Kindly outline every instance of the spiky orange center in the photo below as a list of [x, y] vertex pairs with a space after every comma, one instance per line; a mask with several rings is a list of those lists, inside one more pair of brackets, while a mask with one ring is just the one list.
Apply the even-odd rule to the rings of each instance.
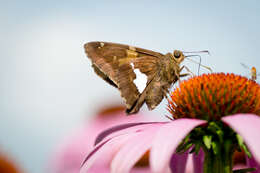
[[207, 120], [219, 120], [221, 117], [238, 113], [251, 113], [255, 114], [260, 115], [260, 85], [254, 81], [251, 80], [245, 77], [233, 74], [216, 73], [212, 74], [206, 74], [199, 76], [193, 77], [180, 83], [179, 87], [174, 90], [171, 94], [171, 99], [169, 102], [168, 108], [174, 119], [175, 118], [195, 118]]

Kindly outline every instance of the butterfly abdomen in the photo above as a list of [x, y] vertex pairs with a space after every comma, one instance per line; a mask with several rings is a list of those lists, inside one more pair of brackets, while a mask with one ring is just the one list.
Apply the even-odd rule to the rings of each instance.
[[168, 87], [169, 89], [170, 85], [164, 82], [154, 80], [150, 85], [151, 86], [149, 90], [148, 89], [147, 94], [145, 100], [145, 101], [149, 109], [149, 110], [153, 110], [162, 100], [167, 92], [168, 92]]

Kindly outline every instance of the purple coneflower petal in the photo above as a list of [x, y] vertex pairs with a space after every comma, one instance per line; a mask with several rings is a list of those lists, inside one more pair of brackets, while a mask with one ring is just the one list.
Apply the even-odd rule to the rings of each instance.
[[188, 157], [188, 152], [186, 152], [182, 154], [173, 154], [170, 161], [170, 167], [172, 171], [173, 172], [180, 173], [184, 173], [186, 169], [186, 165]]
[[175, 150], [180, 143], [191, 130], [195, 128], [195, 127], [204, 123], [206, 123], [207, 122], [203, 120], [191, 119], [178, 119], [164, 125], [158, 130], [154, 139], [153, 145], [152, 145], [150, 161], [153, 172], [158, 173], [164, 172], [169, 166], [170, 159]]
[[146, 126], [151, 124], [155, 124], [166, 123], [164, 122], [140, 122], [136, 123], [128, 123], [115, 126], [108, 129], [100, 133], [97, 137], [95, 141], [95, 145], [97, 144], [109, 136], [109, 138], [113, 137], [114, 136], [118, 136], [116, 135], [122, 134], [134, 132], [141, 129], [146, 128]]
[[121, 148], [115, 156], [112, 162], [111, 167], [111, 173], [126, 173], [130, 171], [131, 169], [135, 164], [149, 149], [151, 147], [152, 141], [154, 137], [155, 131], [157, 131], [156, 125], [151, 128], [149, 128], [142, 132], [139, 132], [139, 135], [132, 138], [123, 146]]
[[250, 172], [251, 173], [260, 173], [260, 164], [257, 163], [254, 158], [250, 158], [246, 157], [247, 166], [251, 168], [256, 168], [256, 171]]
[[151, 173], [150, 169], [148, 168], [136, 168], [134, 169], [133, 169], [129, 172], [132, 173]]
[[[105, 141], [96, 146], [93, 151], [89, 154], [83, 163], [82, 167], [81, 168], [80, 173], [87, 173], [87, 171], [93, 164], [97, 159], [103, 156], [107, 157], [109, 161], [110, 160], [111, 160], [114, 154], [115, 153], [119, 150], [121, 146], [125, 144], [128, 140], [134, 136], [138, 135], [136, 134], [129, 134], [125, 135], [122, 135]], [[109, 157], [111, 158], [108, 158]]]
[[193, 162], [194, 173], [203, 173], [203, 167], [204, 157], [204, 153], [202, 149], [201, 149], [197, 155], [194, 153], [192, 154]]
[[101, 140], [101, 142], [111, 138], [118, 137], [116, 136], [131, 134], [143, 131], [146, 131], [146, 129], [154, 126], [155, 125], [161, 125], [165, 124], [165, 122], [161, 123], [156, 122], [154, 123], [142, 124], [131, 127], [121, 130], [119, 130], [108, 135]]
[[236, 115], [227, 116], [223, 118], [222, 117], [222, 121], [226, 123], [243, 138], [252, 154], [258, 163], [260, 163], [260, 132], [260, 117], [252, 114], [238, 114]]

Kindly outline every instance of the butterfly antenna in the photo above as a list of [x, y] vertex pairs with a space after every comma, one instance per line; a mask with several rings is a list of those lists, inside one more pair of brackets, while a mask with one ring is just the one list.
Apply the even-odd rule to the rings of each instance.
[[209, 56], [210, 54], [211, 53], [207, 50], [203, 50], [201, 51], [193, 51], [187, 52], [189, 51], [185, 52], [187, 51], [183, 51], [183, 53], [207, 53]]
[[199, 72], [201, 64], [201, 56], [198, 57], [200, 58], [198, 70], [198, 74], [199, 76]]
[[[199, 55], [188, 55], [185, 57], [189, 57], [196, 56], [200, 58], [200, 59], [199, 63], [190, 59], [191, 58], [188, 58], [189, 60], [197, 64], [199, 64], [198, 70], [198, 74], [199, 76], [200, 68], [201, 66], [207, 69], [212, 72], [211, 68], [203, 65], [201, 63], [201, 56]], [[185, 51], [182, 53], [208, 53], [206, 54], [210, 55], [210, 52], [207, 50], [203, 50], [199, 51]]]
[[[201, 56], [199, 55], [189, 55], [185, 57], [187, 59], [194, 63], [199, 64], [199, 68], [200, 66], [205, 68], [211, 72], [213, 72], [211, 68], [207, 66], [201, 64]], [[194, 56], [199, 57], [200, 57], [200, 62], [195, 61], [187, 57], [196, 57]]]
[[240, 63], [244, 68], [249, 69], [250, 69], [248, 66], [243, 63]]

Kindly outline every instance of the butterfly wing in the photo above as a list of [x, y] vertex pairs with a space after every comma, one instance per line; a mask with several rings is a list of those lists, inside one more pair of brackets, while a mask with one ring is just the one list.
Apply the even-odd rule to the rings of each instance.
[[92, 66], [94, 70], [94, 72], [104, 80], [110, 84], [111, 85], [117, 88], [117, 85], [104, 73], [94, 64], [92, 64]]
[[113, 43], [103, 42], [91, 42], [84, 45], [88, 57], [92, 60], [94, 70], [99, 76], [112, 85], [118, 88], [121, 93], [122, 98], [124, 99], [127, 107], [127, 109], [131, 109], [137, 102], [140, 96], [140, 92], [137, 87], [134, 81], [137, 77], [136, 74], [135, 69], [137, 69], [143, 74], [147, 75], [147, 79], [146, 86], [152, 80], [155, 74], [158, 70], [158, 64], [159, 60], [163, 55], [159, 53], [144, 49], [132, 47], [127, 45]]

